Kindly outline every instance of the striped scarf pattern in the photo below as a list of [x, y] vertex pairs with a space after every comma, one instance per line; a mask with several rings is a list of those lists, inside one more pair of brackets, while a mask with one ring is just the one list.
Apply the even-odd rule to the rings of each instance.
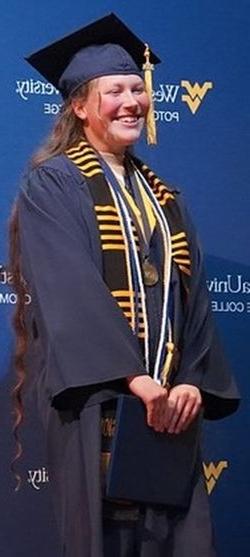
[[[96, 152], [84, 138], [76, 146], [67, 150], [65, 154], [73, 162], [84, 177], [93, 200], [100, 241], [100, 246], [103, 256], [103, 273], [104, 279], [111, 293], [140, 342], [146, 363], [147, 368], [149, 364], [149, 349], [148, 326], [145, 291], [141, 274], [140, 249], [140, 242], [136, 226], [130, 218], [122, 198], [115, 192], [107, 181], [100, 161]], [[169, 190], [165, 184], [144, 164], [136, 158], [132, 157], [132, 163], [138, 171], [151, 199], [152, 204], [155, 208], [156, 220], [162, 224], [163, 228], [162, 232], [164, 236], [165, 223], [169, 229], [169, 244], [167, 248], [171, 255], [172, 261], [177, 265], [185, 292], [189, 292], [189, 282], [191, 274], [191, 264], [190, 253], [187, 236], [175, 197], [176, 193]], [[167, 322], [167, 291], [166, 296], [164, 324], [154, 374], [155, 379], [159, 378], [163, 356], [166, 352]], [[170, 282], [170, 271], [167, 270]]]

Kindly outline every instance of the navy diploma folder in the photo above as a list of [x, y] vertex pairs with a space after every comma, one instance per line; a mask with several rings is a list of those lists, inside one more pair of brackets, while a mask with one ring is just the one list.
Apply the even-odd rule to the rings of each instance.
[[199, 437], [202, 415], [197, 417], [185, 432], [178, 434], [158, 433], [148, 426], [146, 422], [146, 413], [144, 405], [138, 398], [133, 396], [121, 395], [118, 401], [116, 413], [116, 425], [111, 447], [111, 455], [106, 478], [106, 497], [114, 499], [121, 499], [156, 504], [179, 506], [184, 508], [188, 506], [191, 498], [194, 478], [197, 462], [199, 443]]

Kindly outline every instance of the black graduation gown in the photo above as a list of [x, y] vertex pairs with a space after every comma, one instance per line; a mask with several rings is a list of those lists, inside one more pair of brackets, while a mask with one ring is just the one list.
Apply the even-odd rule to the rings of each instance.
[[[64, 557], [102, 557], [101, 491], [100, 480], [100, 403], [126, 390], [124, 378], [131, 375], [145, 373], [142, 355], [138, 343], [121, 311], [104, 282], [102, 274], [102, 257], [92, 199], [83, 177], [75, 166], [63, 154], [50, 160], [32, 171], [24, 178], [19, 199], [19, 209], [22, 270], [32, 296], [32, 303], [28, 311], [27, 321], [32, 336], [28, 358], [31, 370], [28, 388], [36, 391], [40, 411], [46, 428], [49, 472], [63, 547]], [[202, 268], [202, 259], [195, 234], [183, 207], [185, 226], [191, 247], [193, 266], [189, 304], [184, 306], [178, 271], [173, 265], [171, 282], [175, 308], [174, 331], [182, 351], [177, 372], [172, 379], [173, 384], [186, 383], [197, 385], [203, 392], [206, 416], [211, 418], [222, 417], [234, 411], [238, 404], [238, 393], [224, 360], [212, 322]], [[155, 294], [149, 293], [149, 318], [153, 352], [159, 326], [156, 307], [159, 302], [159, 291], [156, 287]], [[152, 238], [151, 249], [155, 251], [155, 258], [160, 257], [157, 230]]]

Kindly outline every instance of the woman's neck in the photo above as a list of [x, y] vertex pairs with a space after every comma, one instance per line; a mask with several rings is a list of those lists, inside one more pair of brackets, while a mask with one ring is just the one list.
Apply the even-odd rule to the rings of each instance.
[[124, 156], [123, 152], [122, 154], [111, 153], [104, 151], [99, 151], [100, 155], [102, 156], [106, 163], [110, 165], [111, 167], [115, 169], [120, 173], [124, 173]]

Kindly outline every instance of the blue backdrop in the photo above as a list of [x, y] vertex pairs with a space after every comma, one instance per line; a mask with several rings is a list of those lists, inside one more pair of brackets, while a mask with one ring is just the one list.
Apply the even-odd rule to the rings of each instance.
[[74, 4], [68, 0], [45, 0], [40, 3], [9, 0], [1, 14], [1, 116], [0, 223], [1, 227], [0, 244], [0, 421], [1, 425], [0, 496], [1, 514], [0, 537], [0, 552], [3, 557], [24, 557], [35, 554], [39, 557], [59, 557], [58, 541], [50, 498], [43, 435], [31, 400], [23, 432], [24, 455], [21, 464], [24, 480], [20, 491], [15, 493], [9, 466], [13, 449], [9, 392], [12, 379], [11, 364], [12, 336], [10, 318], [16, 300], [11, 288], [11, 277], [3, 270], [7, 260], [7, 222], [11, 205], [17, 191], [21, 173], [28, 159], [50, 128], [59, 109], [60, 99], [59, 93], [24, 62], [23, 56], [113, 10], [145, 40], [149, 41], [151, 46], [164, 62], [155, 71], [154, 81], [156, 118], [158, 127], [158, 146], [150, 149], [142, 141], [138, 148], [139, 154], [163, 177], [183, 190], [202, 240], [206, 257], [208, 284], [212, 307], [243, 397], [240, 411], [230, 419], [206, 425], [204, 433], [204, 469], [213, 512], [219, 557], [246, 556], [249, 552], [250, 495], [248, 475], [250, 464], [250, 452], [247, 434], [249, 426], [249, 325], [250, 309], [249, 230], [250, 199], [248, 182], [250, 166], [248, 150], [250, 129], [248, 100], [249, 88], [249, 42], [250, 0], [222, 0], [215, 2], [208, 0], [159, 0], [155, 2], [98, 0], [88, 4], [75, 0]]

